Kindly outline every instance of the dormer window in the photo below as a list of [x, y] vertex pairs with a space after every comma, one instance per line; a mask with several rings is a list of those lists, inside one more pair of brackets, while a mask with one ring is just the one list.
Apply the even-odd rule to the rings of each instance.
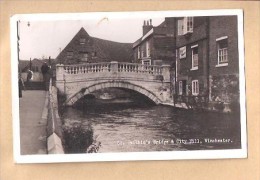
[[89, 60], [89, 54], [86, 52], [82, 52], [80, 53], [81, 55], [81, 61], [84, 61], [85, 62]]
[[178, 35], [184, 35], [190, 33], [194, 32], [193, 31], [193, 17], [185, 17], [183, 18], [178, 20]]
[[83, 45], [86, 43], [86, 39], [84, 38], [80, 38], [80, 44]]
[[184, 18], [184, 24], [188, 24], [185, 26], [188, 26], [183, 28], [186, 30], [186, 33], [190, 33], [193, 32], [193, 17], [188, 17]]
[[96, 52], [92, 52], [92, 57], [96, 57], [97, 55], [97, 53]]
[[73, 56], [73, 51], [68, 51], [67, 54], [67, 58], [72, 58]]

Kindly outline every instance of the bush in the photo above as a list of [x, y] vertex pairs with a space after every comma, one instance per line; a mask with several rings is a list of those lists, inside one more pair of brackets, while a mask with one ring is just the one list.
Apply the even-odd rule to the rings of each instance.
[[63, 126], [64, 137], [65, 143], [65, 152], [68, 153], [85, 153], [87, 149], [93, 142], [93, 132], [92, 128], [90, 124], [82, 123], [81, 121], [67, 120], [66, 120]]

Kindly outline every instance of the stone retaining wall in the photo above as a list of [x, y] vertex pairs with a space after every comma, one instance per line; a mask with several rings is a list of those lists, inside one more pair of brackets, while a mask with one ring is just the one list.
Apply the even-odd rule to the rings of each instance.
[[52, 83], [50, 80], [49, 93], [49, 103], [48, 114], [47, 133], [47, 148], [48, 154], [64, 154], [63, 142], [62, 123], [60, 117], [58, 113], [58, 107], [57, 92], [57, 88], [53, 86], [52, 87]]

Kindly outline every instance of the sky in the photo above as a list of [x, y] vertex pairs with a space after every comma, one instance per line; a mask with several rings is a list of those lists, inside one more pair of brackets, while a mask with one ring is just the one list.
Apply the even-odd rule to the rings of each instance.
[[[65, 48], [65, 47], [70, 41], [77, 33], [83, 26], [90, 36], [99, 38], [118, 42], [122, 42], [133, 43], [142, 36], [142, 28], [144, 20], [149, 20], [148, 19], [138, 18], [119, 19], [121, 18], [111, 19], [106, 18], [100, 19], [76, 20], [43, 21], [20, 21], [19, 25], [20, 43], [20, 60], [27, 60], [36, 58], [40, 59], [44, 57], [47, 58], [51, 55], [51, 58], [56, 58], [61, 50]], [[154, 18], [151, 23], [155, 26], [157, 26], [164, 21], [164, 18]]]

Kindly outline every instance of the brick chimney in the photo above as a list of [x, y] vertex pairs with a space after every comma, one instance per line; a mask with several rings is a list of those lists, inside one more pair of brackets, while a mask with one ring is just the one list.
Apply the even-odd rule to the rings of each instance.
[[153, 28], [152, 21], [152, 19], [149, 20], [145, 21], [144, 20], [143, 29], [143, 35], [144, 35], [148, 32]]

